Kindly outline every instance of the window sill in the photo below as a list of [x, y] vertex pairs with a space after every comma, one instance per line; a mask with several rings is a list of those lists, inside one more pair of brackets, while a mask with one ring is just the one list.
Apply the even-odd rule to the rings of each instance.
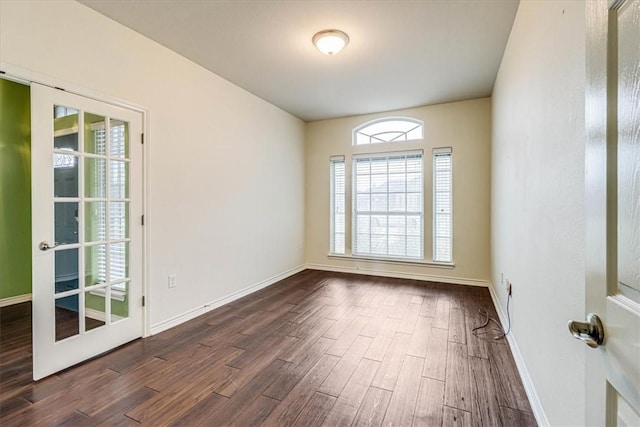
[[[113, 289], [116, 287], [112, 287], [111, 292], [111, 299], [123, 302], [125, 301], [126, 293], [126, 291], [119, 290], [117, 289]], [[106, 293], [104, 288], [100, 288], [100, 289], [93, 290], [89, 292], [90, 294], [105, 297]]]
[[402, 265], [420, 266], [438, 268], [451, 269], [455, 268], [455, 263], [450, 263], [438, 262], [421, 260], [399, 259], [387, 258], [359, 255], [347, 254], [343, 255], [339, 254], [332, 254], [328, 254], [328, 258], [333, 259], [350, 260], [354, 260], [370, 262], [395, 264]]

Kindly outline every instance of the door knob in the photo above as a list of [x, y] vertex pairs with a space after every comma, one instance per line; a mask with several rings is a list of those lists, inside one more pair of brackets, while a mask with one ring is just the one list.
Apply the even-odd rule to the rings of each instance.
[[572, 335], [577, 339], [582, 340], [586, 344], [592, 348], [596, 348], [604, 343], [605, 337], [605, 331], [602, 323], [599, 317], [593, 313], [587, 315], [586, 322], [572, 321], [568, 321], [568, 328]]
[[39, 249], [42, 251], [46, 251], [54, 248], [59, 246], [60, 244], [56, 242], [52, 245], [45, 241], [41, 241], [39, 245]]

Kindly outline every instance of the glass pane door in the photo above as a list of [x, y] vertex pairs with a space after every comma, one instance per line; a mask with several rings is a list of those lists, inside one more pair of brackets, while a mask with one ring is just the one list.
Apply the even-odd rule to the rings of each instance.
[[129, 249], [129, 147], [129, 124], [125, 121], [101, 115], [64, 105], [55, 105], [53, 109], [53, 130], [54, 221], [56, 245], [55, 249], [55, 309], [56, 341], [66, 339], [104, 326], [128, 317]]
[[142, 146], [139, 141], [142, 127], [141, 113], [35, 84], [32, 88], [32, 132], [33, 232], [34, 246], [33, 259], [34, 379], [38, 379], [141, 336], [143, 331], [142, 311], [142, 226], [139, 220], [142, 214]]

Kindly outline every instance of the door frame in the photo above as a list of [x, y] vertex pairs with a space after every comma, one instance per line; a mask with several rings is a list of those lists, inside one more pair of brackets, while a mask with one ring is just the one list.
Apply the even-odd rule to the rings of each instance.
[[[608, 0], [599, 0], [586, 3], [585, 77], [585, 266], [585, 312], [602, 313], [606, 310], [605, 303], [606, 293], [601, 285], [607, 278], [607, 195], [611, 193], [607, 191], [607, 128], [608, 114], [605, 101], [608, 95], [607, 82], [607, 52]], [[600, 410], [602, 404], [606, 399], [607, 392], [600, 382], [607, 375], [601, 362], [601, 355], [596, 351], [589, 351], [585, 346], [585, 419], [596, 425], [606, 425], [605, 416]], [[589, 374], [590, 369], [596, 371], [593, 375]]]
[[140, 113], [142, 117], [142, 129], [144, 136], [144, 141], [142, 149], [142, 208], [144, 220], [142, 243], [142, 294], [146, 304], [142, 307], [143, 327], [143, 338], [151, 335], [150, 312], [150, 258], [149, 253], [151, 229], [149, 194], [150, 187], [149, 172], [150, 168], [149, 155], [149, 142], [150, 138], [149, 125], [150, 112], [147, 107], [71, 83], [52, 77], [28, 70], [0, 61], [0, 74], [8, 79], [31, 86], [31, 82], [63, 90], [70, 93], [101, 102], [125, 108]]

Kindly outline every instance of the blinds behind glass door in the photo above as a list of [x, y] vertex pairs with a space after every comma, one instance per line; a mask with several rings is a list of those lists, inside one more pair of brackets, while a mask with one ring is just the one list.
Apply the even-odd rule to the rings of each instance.
[[433, 160], [434, 170], [433, 174], [434, 222], [433, 260], [437, 262], [452, 262], [452, 153], [450, 148], [434, 149]]
[[[126, 242], [109, 244], [109, 258], [111, 281], [122, 279], [126, 278]], [[112, 226], [110, 240], [123, 238], [127, 236], [116, 235], [116, 230], [123, 230], [126, 219], [126, 208], [125, 203], [113, 203], [109, 203], [109, 224]], [[125, 157], [125, 125], [114, 121], [110, 128], [110, 151], [112, 155]], [[100, 245], [96, 247], [97, 259], [97, 272], [96, 276], [100, 283], [107, 283], [107, 266], [106, 245]], [[103, 122], [93, 126], [92, 135], [96, 152], [107, 153], [106, 140], [106, 130]], [[101, 203], [97, 210], [96, 227], [98, 240], [107, 241], [106, 228], [107, 218], [106, 203]], [[111, 184], [123, 183], [126, 179], [125, 164], [121, 162], [117, 163], [111, 162], [109, 166], [108, 178]], [[107, 162], [99, 162], [92, 180], [94, 188], [105, 188], [104, 178], [106, 174]], [[125, 197], [124, 194], [118, 196]]]

